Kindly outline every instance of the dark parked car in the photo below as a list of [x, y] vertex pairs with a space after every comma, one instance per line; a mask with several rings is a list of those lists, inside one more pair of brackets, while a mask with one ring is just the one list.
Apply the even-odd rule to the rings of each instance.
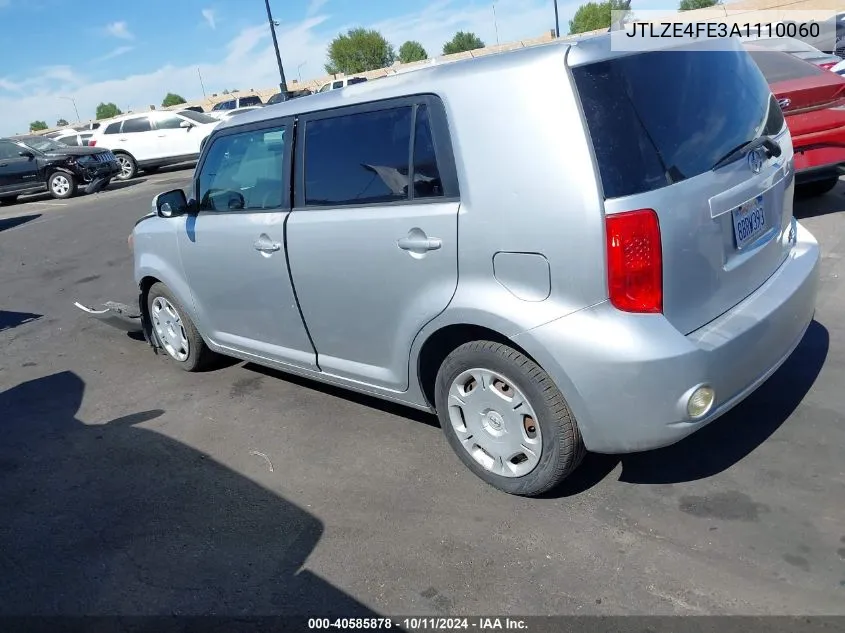
[[[306, 96], [313, 94], [311, 90], [306, 88], [301, 90], [288, 91], [288, 99], [291, 99], [299, 97]], [[276, 93], [267, 100], [266, 105], [270, 105], [282, 102], [282, 97], [281, 93]]]
[[75, 194], [79, 185], [86, 185], [86, 192], [91, 193], [105, 188], [120, 169], [113, 153], [107, 149], [91, 147], [70, 147], [42, 136], [24, 136], [12, 138], [0, 138], [0, 202], [13, 202], [19, 195], [47, 191], [55, 198], [69, 198]]

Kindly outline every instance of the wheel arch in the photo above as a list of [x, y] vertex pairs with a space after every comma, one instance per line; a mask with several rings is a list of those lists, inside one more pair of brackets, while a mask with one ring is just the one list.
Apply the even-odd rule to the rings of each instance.
[[497, 329], [487, 326], [474, 323], [464, 322], [444, 325], [426, 335], [420, 346], [416, 356], [416, 378], [422, 395], [429, 406], [434, 409], [434, 394], [437, 372], [448, 355], [457, 348], [466, 343], [479, 340], [487, 340], [500, 343], [508, 346], [523, 354], [537, 364], [536, 359], [512, 339]]

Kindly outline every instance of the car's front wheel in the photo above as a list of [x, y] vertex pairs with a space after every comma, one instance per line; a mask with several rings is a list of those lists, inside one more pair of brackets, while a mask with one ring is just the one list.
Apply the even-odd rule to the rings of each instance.
[[215, 355], [207, 346], [185, 310], [165, 285], [159, 282], [154, 284], [147, 293], [147, 307], [153, 331], [159, 345], [179, 367], [186, 371], [199, 371], [209, 366]]
[[50, 177], [48, 181], [48, 188], [52, 196], [59, 199], [66, 199], [71, 197], [76, 194], [77, 185], [74, 176], [65, 172], [55, 172]]
[[565, 479], [583, 460], [585, 449], [577, 424], [561, 393], [548, 374], [527, 356], [506, 345], [489, 341], [474, 341], [460, 346], [448, 355], [438, 371], [435, 389], [435, 404], [442, 428], [450, 444], [464, 464], [479, 477], [500, 490], [517, 495], [534, 496], [549, 490]]
[[135, 161], [130, 155], [123, 153], [116, 153], [116, 159], [120, 168], [119, 173], [114, 176], [117, 180], [124, 181], [131, 179], [136, 175], [138, 167]]

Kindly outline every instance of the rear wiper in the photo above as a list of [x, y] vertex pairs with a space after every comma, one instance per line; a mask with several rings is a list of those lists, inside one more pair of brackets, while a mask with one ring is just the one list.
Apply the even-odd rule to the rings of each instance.
[[746, 154], [761, 147], [765, 148], [767, 158], [778, 157], [781, 155], [782, 151], [780, 147], [774, 139], [770, 136], [760, 136], [760, 137], [742, 144], [729, 152], [712, 166], [712, 170], [718, 169], [740, 158]]

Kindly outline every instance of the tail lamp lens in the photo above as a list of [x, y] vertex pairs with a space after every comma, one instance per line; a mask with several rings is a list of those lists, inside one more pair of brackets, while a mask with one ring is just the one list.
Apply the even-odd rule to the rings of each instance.
[[91, 140], [88, 140], [88, 146], [92, 147], [96, 146], [97, 142], [97, 141], [93, 139], [89, 139]]
[[660, 231], [657, 214], [651, 208], [606, 216], [607, 264], [610, 302], [619, 310], [636, 313], [661, 313], [663, 309], [662, 253]]

